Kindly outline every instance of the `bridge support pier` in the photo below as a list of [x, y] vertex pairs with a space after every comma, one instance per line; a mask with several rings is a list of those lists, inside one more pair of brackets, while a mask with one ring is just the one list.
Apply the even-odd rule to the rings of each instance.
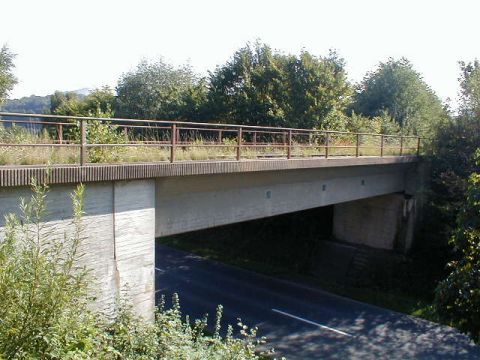
[[[82, 220], [84, 237], [79, 250], [83, 256], [81, 260], [84, 265], [91, 270], [92, 279], [91, 292], [97, 298], [94, 308], [110, 313], [114, 308], [116, 299], [119, 295], [127, 298], [133, 306], [134, 312], [152, 321], [154, 313], [154, 257], [155, 219], [155, 180], [135, 180], [92, 183], [86, 184], [85, 205], [85, 215]], [[75, 185], [52, 185], [47, 198], [48, 213], [46, 214], [44, 228], [50, 236], [54, 236], [61, 240], [65, 234], [71, 233], [74, 229], [71, 222], [72, 216], [72, 208], [70, 194], [75, 190]], [[18, 213], [19, 197], [28, 199], [31, 195], [31, 190], [25, 186], [16, 188], [0, 188], [0, 242], [3, 235], [4, 215], [11, 213]]]
[[416, 212], [416, 199], [402, 193], [397, 193], [337, 204], [334, 205], [333, 235], [338, 240], [356, 244], [360, 244], [379, 249], [394, 250], [401, 252], [407, 252], [412, 245]]

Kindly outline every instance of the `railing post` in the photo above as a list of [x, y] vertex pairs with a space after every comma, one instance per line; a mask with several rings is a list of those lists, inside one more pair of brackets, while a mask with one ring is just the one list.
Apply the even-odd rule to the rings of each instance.
[[128, 144], [129, 141], [129, 139], [128, 128], [126, 127], [124, 127], [124, 136], [125, 140]]
[[238, 162], [241, 158], [241, 154], [242, 136], [242, 130], [241, 126], [238, 130], [237, 145], [237, 150], [236, 159]]
[[384, 155], [384, 136], [382, 133], [381, 138], [380, 154], [381, 157], [385, 156]]
[[222, 144], [222, 130], [218, 130], [218, 143], [221, 144]]
[[289, 130], [288, 135], [288, 142], [287, 155], [287, 159], [291, 159], [292, 151], [292, 130]]
[[404, 139], [402, 135], [400, 138], [400, 156], [404, 155], [403, 154], [403, 143]]
[[356, 155], [354, 156], [359, 157], [359, 153], [360, 141], [360, 134], [357, 133], [356, 136]]
[[63, 126], [64, 125], [60, 124], [59, 123], [57, 132], [58, 134], [58, 138], [59, 144], [62, 144], [63, 142]]
[[330, 133], [328, 132], [326, 132], [325, 149], [325, 158], [328, 158], [329, 156], [329, 147]]
[[255, 130], [253, 133], [253, 145], [256, 146], [257, 140], [257, 133]]
[[419, 136], [417, 139], [417, 156], [421, 155], [420, 154], [421, 139]]
[[82, 119], [80, 121], [80, 143], [81, 141], [80, 148], [80, 164], [81, 166], [85, 166], [87, 159], [87, 147], [86, 149], [87, 142], [86, 125], [86, 120]]
[[172, 164], [175, 160], [176, 144], [176, 139], [177, 133], [176, 124], [172, 124], [171, 131], [171, 136], [170, 157], [170, 161]]

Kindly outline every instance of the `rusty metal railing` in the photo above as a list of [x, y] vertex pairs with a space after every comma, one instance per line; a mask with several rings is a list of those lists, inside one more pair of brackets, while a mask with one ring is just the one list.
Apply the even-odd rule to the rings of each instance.
[[[283, 158], [289, 159], [304, 158], [349, 156], [353, 157], [370, 156], [397, 156], [420, 155], [421, 138], [416, 136], [393, 135], [290, 128], [176, 121], [84, 117], [0, 112], [0, 165], [55, 163], [69, 163], [83, 166], [93, 162], [133, 162], [203, 160], [216, 159], [240, 161], [246, 159]], [[11, 149], [24, 149], [16, 152]]]

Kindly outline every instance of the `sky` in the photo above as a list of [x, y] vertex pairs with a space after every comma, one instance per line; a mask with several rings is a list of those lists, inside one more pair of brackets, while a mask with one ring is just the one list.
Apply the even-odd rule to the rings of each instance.
[[0, 7], [0, 44], [6, 44], [17, 55], [15, 73], [19, 81], [10, 97], [51, 94], [56, 90], [72, 90], [110, 85], [114, 87], [120, 75], [134, 68], [142, 58], [154, 60], [160, 57], [176, 65], [188, 62], [199, 73], [204, 74], [227, 61], [235, 51], [250, 41], [258, 39], [283, 52], [298, 54], [303, 48], [316, 55], [327, 55], [329, 49], [335, 49], [346, 61], [349, 79], [353, 82], [360, 81], [368, 71], [374, 70], [378, 63], [392, 57], [407, 57], [436, 93], [444, 100], [449, 97], [454, 101], [458, 94], [459, 60], [470, 61], [480, 57], [479, 26], [480, 0], [396, 0], [288, 0], [217, 0], [129, 0], [2, 0]]

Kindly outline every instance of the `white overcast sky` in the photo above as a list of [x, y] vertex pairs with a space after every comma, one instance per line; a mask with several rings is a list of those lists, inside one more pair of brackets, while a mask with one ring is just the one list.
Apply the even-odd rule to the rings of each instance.
[[17, 56], [15, 73], [20, 81], [11, 94], [12, 98], [31, 95], [45, 95], [57, 90], [70, 90], [108, 85], [115, 86], [118, 77], [124, 72], [133, 69], [141, 58], [154, 59], [161, 56], [174, 64], [189, 62], [199, 72], [203, 74], [226, 61], [239, 47], [258, 38], [275, 48], [290, 53], [297, 53], [303, 48], [317, 55], [324, 55], [333, 47], [346, 59], [349, 78], [353, 81], [358, 81], [379, 62], [390, 57], [407, 57], [441, 98], [456, 98], [458, 91], [459, 60], [470, 61], [480, 57], [480, 45], [479, 0], [396, 0], [288, 0], [189, 1], [119, 0], [2, 0], [0, 8], [0, 44], [6, 43]]

